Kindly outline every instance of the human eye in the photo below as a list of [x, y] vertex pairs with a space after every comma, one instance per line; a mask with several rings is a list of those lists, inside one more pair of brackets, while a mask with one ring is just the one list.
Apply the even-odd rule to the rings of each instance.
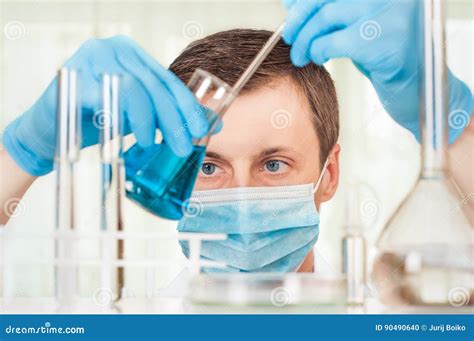
[[279, 160], [273, 159], [275, 160], [271, 160], [265, 161], [265, 162], [263, 167], [265, 172], [268, 172], [272, 174], [281, 174], [286, 172], [287, 171], [289, 167], [287, 163], [281, 160]]
[[216, 163], [208, 162], [204, 162], [201, 167], [200, 171], [200, 175], [204, 177], [209, 177], [217, 175], [221, 171], [220, 167], [215, 164]]

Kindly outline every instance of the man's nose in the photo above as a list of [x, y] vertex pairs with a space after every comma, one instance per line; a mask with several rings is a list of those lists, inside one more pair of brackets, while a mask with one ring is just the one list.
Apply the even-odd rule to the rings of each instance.
[[245, 172], [240, 173], [239, 171], [239, 174], [234, 174], [233, 178], [230, 185], [232, 186], [229, 186], [233, 188], [236, 187], [252, 187], [252, 180], [250, 175], [249, 172], [243, 173]]
[[251, 172], [251, 166], [246, 162], [236, 162], [233, 166], [233, 176], [229, 185], [230, 188], [241, 187], [253, 187], [257, 186]]

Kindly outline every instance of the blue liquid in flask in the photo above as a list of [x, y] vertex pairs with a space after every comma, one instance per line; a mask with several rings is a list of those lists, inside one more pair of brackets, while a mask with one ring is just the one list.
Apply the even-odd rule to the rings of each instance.
[[167, 219], [177, 220], [182, 218], [184, 208], [186, 201], [190, 197], [200, 168], [205, 156], [206, 146], [195, 145], [190, 156], [184, 158], [176, 156], [166, 143], [160, 143], [144, 149], [136, 144], [129, 149], [125, 154], [126, 176], [126, 191], [127, 197], [138, 204], [143, 208], [152, 213]]

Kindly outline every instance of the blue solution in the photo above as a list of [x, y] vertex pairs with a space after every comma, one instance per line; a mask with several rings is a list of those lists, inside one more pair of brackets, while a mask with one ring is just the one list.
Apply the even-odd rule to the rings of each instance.
[[145, 149], [136, 144], [129, 149], [124, 155], [126, 171], [126, 193], [127, 197], [148, 211], [154, 214], [167, 219], [178, 220], [182, 218], [183, 214], [183, 207], [191, 195], [198, 173], [205, 156], [206, 146], [194, 146], [193, 152], [189, 157], [181, 158], [175, 155], [172, 151], [165, 143], [157, 144]]

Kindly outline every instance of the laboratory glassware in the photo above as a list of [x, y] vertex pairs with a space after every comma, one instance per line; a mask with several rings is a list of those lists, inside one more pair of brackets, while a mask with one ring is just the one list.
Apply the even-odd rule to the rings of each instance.
[[202, 139], [194, 141], [194, 149], [189, 157], [182, 158], [175, 155], [166, 143], [156, 144], [146, 149], [140, 148], [137, 143], [127, 151], [125, 156], [126, 162], [127, 196], [144, 208], [152, 213], [165, 218], [176, 220], [180, 219], [189, 207], [189, 198], [191, 194], [201, 165], [205, 156], [206, 148], [211, 135], [225, 112], [279, 40], [284, 26], [282, 24], [270, 38], [232, 88], [217, 77], [203, 70], [197, 69], [188, 84], [201, 106], [201, 111], [194, 114], [198, 115], [206, 115], [209, 121], [211, 129], [208, 135]]
[[[181, 218], [185, 209], [186, 201], [190, 196], [201, 164], [205, 155], [206, 146], [209, 140], [208, 136], [203, 139], [194, 141], [194, 149], [189, 157], [177, 157], [167, 144], [163, 142], [144, 149], [137, 144], [131, 147], [125, 154], [126, 166], [126, 184], [127, 196], [142, 207], [155, 214], [165, 218], [177, 220]], [[231, 89], [226, 83], [206, 71], [197, 69], [188, 84], [188, 86], [201, 104], [201, 108], [193, 115], [207, 115], [212, 130], [219, 119], [225, 99], [230, 95]]]
[[58, 77], [58, 101], [56, 122], [57, 127], [55, 159], [56, 169], [56, 229], [58, 233], [55, 241], [55, 255], [57, 262], [55, 269], [55, 294], [58, 301], [60, 310], [65, 309], [72, 306], [77, 294], [77, 268], [73, 266], [74, 253], [73, 234], [76, 228], [75, 206], [76, 190], [74, 174], [75, 165], [78, 160], [81, 147], [81, 112], [78, 97], [78, 74], [76, 70], [64, 67], [59, 70]]
[[332, 309], [336, 307], [345, 307], [347, 300], [346, 278], [341, 275], [319, 275], [308, 273], [287, 273], [283, 274], [271, 273], [214, 273], [210, 274], [203, 274], [193, 277], [188, 293], [187, 298], [192, 304], [197, 306], [244, 307], [263, 307], [267, 313], [272, 308], [280, 309], [305, 306], [314, 312], [318, 307]]
[[345, 233], [342, 240], [343, 259], [343, 272], [347, 280], [347, 291], [348, 297], [347, 302], [351, 305], [363, 305], [365, 301], [366, 275], [366, 264], [367, 260], [366, 253], [366, 242], [362, 232], [362, 225], [360, 217], [359, 204], [360, 201], [357, 190], [358, 186], [350, 185], [346, 203], [346, 220]]
[[103, 235], [101, 242], [101, 256], [103, 262], [101, 272], [101, 285], [103, 290], [108, 289], [112, 295], [110, 305], [121, 298], [124, 287], [124, 268], [115, 265], [117, 260], [123, 260], [124, 252], [124, 240], [111, 237], [114, 233], [123, 231], [123, 217], [122, 206], [125, 180], [124, 178], [123, 147], [122, 114], [120, 110], [120, 76], [115, 74], [102, 74], [102, 109], [95, 114], [101, 133], [100, 145], [101, 157], [101, 231]]
[[448, 106], [446, 67], [445, 61], [444, 2], [439, 0], [425, 0], [422, 19], [423, 27], [423, 36], [421, 48], [424, 62], [420, 80], [420, 112], [422, 169], [420, 177], [412, 190], [395, 212], [382, 232], [377, 242], [378, 257], [374, 260], [372, 278], [374, 287], [383, 303], [394, 306], [400, 305], [417, 306], [445, 305], [458, 306], [474, 303], [473, 231], [462, 210], [463, 195], [449, 174], [446, 163], [447, 152]]

